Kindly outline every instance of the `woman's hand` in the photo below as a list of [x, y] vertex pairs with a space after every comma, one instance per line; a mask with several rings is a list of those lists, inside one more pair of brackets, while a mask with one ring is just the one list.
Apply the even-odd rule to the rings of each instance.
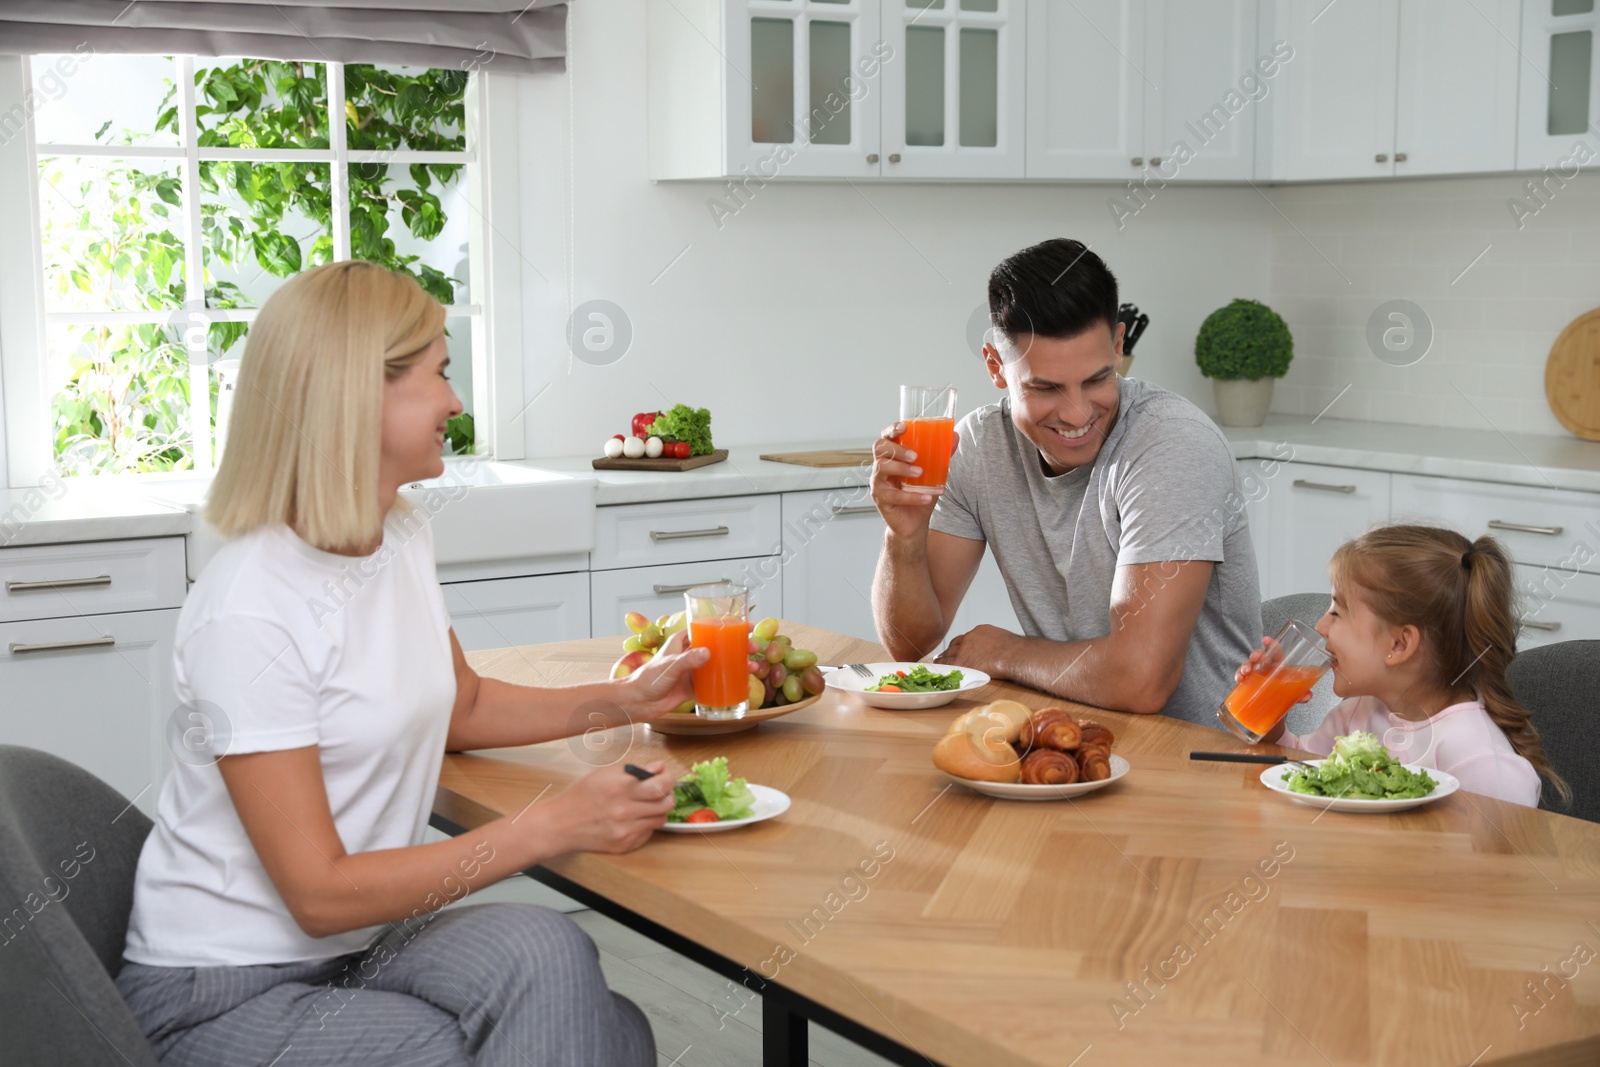
[[617, 764], [600, 769], [575, 782], [546, 805], [541, 820], [561, 844], [561, 851], [624, 853], [644, 845], [656, 828], [663, 826], [673, 806], [673, 778], [664, 774], [665, 764], [656, 762], [643, 765], [655, 777], [640, 781]]
[[692, 670], [705, 664], [710, 656], [709, 649], [689, 647], [689, 632], [685, 630], [672, 635], [653, 658], [628, 677], [612, 684], [617, 687], [616, 701], [632, 721], [647, 721], [669, 712], [694, 698]]

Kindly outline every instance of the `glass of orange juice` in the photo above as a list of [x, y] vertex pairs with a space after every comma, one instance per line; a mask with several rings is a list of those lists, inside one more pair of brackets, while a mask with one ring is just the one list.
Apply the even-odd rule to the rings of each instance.
[[1262, 659], [1236, 686], [1218, 709], [1218, 718], [1224, 726], [1247, 743], [1256, 744], [1280, 722], [1292, 707], [1308, 693], [1330, 666], [1331, 659], [1316, 632], [1299, 621], [1289, 620], [1264, 651]]
[[724, 582], [691, 587], [685, 594], [691, 647], [709, 649], [711, 654], [706, 664], [692, 670], [697, 716], [715, 720], [740, 719], [747, 713], [749, 694], [748, 645], [749, 641], [748, 588], [742, 585]]
[[913, 462], [922, 468], [922, 475], [902, 479], [903, 486], [942, 487], [946, 484], [950, 459], [954, 448], [956, 389], [952, 386], [935, 387], [902, 385], [900, 389], [900, 420], [907, 430], [895, 441], [915, 452], [917, 457]]

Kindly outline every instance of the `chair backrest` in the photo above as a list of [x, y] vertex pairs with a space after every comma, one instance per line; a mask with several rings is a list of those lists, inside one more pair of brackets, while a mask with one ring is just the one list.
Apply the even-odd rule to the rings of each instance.
[[1600, 823], [1600, 732], [1600, 640], [1575, 640], [1530, 648], [1515, 655], [1507, 677], [1518, 700], [1528, 708], [1552, 767], [1572, 788], [1574, 795], [1571, 808], [1563, 808], [1547, 782], [1540, 806]]
[[[1290, 620], [1297, 620], [1308, 626], [1314, 626], [1326, 612], [1331, 598], [1328, 593], [1297, 593], [1274, 598], [1263, 602], [1261, 608], [1264, 636], [1273, 636]], [[1302, 736], [1314, 731], [1326, 715], [1341, 700], [1333, 692], [1333, 677], [1330, 671], [1313, 688], [1311, 701], [1291, 708], [1286, 720], [1288, 730]]]
[[0, 998], [7, 1020], [0, 1044], [0, 1063], [32, 1064], [53, 1063], [155, 1067], [157, 1060], [113, 982], [121, 965], [139, 854], [152, 823], [129, 801], [88, 772], [54, 756], [28, 748], [0, 744], [0, 909]]

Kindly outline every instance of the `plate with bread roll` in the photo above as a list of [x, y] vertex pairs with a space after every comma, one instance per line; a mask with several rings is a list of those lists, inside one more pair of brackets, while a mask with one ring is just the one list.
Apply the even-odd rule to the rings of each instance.
[[1076, 797], [1099, 789], [1123, 778], [1131, 770], [1128, 761], [1111, 751], [1115, 739], [1112, 731], [1096, 721], [1081, 719], [1059, 708], [1031, 709], [1017, 701], [1003, 700], [975, 708], [957, 717], [933, 750], [933, 764], [953, 781], [988, 796], [1006, 799], [1049, 800]]

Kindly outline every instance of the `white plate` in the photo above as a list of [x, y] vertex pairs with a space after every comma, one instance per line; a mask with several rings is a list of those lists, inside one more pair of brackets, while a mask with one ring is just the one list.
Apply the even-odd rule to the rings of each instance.
[[726, 831], [757, 823], [784, 813], [791, 805], [791, 798], [782, 791], [770, 787], [749, 783], [748, 787], [755, 796], [751, 815], [743, 819], [700, 824], [668, 823], [659, 828], [663, 831], [677, 833], [709, 833]]
[[988, 796], [1003, 799], [1038, 801], [1067, 799], [1089, 793], [1109, 785], [1126, 776], [1131, 768], [1129, 763], [1120, 755], [1112, 754], [1110, 758], [1111, 776], [1105, 779], [1091, 782], [1080, 782], [1069, 785], [1039, 785], [1016, 783], [1000, 783], [971, 780], [942, 772], [951, 781]]
[[826, 671], [824, 675], [827, 686], [856, 696], [871, 706], [891, 710], [924, 710], [948, 704], [962, 694], [986, 686], [991, 680], [987, 674], [976, 669], [946, 664], [923, 664], [936, 673], [943, 674], [953, 670], [962, 671], [962, 683], [958, 689], [926, 693], [883, 693], [866, 691], [866, 687], [876, 685], [882, 676], [903, 670], [908, 672], [918, 664], [906, 662], [877, 662], [864, 665], [871, 673], [870, 677], [864, 677], [848, 667], [837, 667]]
[[[1271, 790], [1295, 802], [1306, 806], [1345, 812], [1378, 813], [1397, 812], [1421, 806], [1445, 798], [1459, 789], [1459, 781], [1448, 773], [1414, 764], [1404, 764], [1406, 768], [1414, 772], [1426, 771], [1437, 784], [1433, 792], [1423, 797], [1379, 800], [1355, 798], [1338, 798], [1298, 793], [1290, 790], [1282, 777], [1292, 769], [1282, 765], [1269, 766], [1260, 775], [1261, 782]], [[1319, 766], [1324, 760], [1305, 760], [1309, 766]]]

